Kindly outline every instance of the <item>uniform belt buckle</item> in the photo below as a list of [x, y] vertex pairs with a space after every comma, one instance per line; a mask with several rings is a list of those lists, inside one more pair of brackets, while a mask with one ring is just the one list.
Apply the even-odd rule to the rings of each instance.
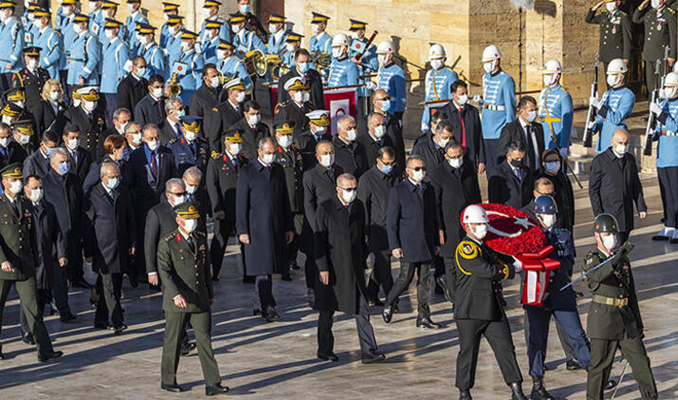
[[624, 307], [628, 305], [628, 298], [616, 298], [614, 302], [614, 304], [615, 306], [620, 308]]

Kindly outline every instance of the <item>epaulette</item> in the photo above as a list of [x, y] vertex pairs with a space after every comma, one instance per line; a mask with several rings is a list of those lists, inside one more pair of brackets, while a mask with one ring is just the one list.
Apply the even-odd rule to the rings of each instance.
[[465, 259], [472, 259], [477, 257], [481, 252], [480, 246], [476, 242], [466, 240], [459, 243], [456, 250], [459, 255]]
[[175, 143], [177, 140], [177, 138], [174, 138], [170, 140], [169, 143]]
[[274, 111], [274, 115], [278, 113], [281, 109], [286, 107], [288, 104], [288, 102], [282, 102], [284, 103], [280, 103], [276, 104]]
[[564, 93], [569, 93], [567, 89], [563, 86], [561, 84], [561, 88]]
[[451, 72], [456, 72], [450, 67], [448, 66], [445, 68]]
[[296, 144], [292, 144], [291, 147], [294, 150], [301, 151], [301, 148]]
[[213, 150], [211, 154], [211, 158], [216, 159], [218, 159], [222, 155], [221, 153], [217, 153], [217, 152]]
[[625, 12], [621, 10], [619, 10], [620, 14], [623, 15], [627, 16], [628, 14]]
[[671, 9], [673, 8], [668, 8], [667, 6], [668, 11], [674, 14], [676, 14], [676, 10]]
[[175, 233], [173, 232], [169, 234], [164, 238], [164, 240], [165, 242], [169, 242], [175, 235]]
[[206, 236], [204, 232], [196, 230], [195, 232], [194, 230], [194, 234], [196, 234], [198, 236]]

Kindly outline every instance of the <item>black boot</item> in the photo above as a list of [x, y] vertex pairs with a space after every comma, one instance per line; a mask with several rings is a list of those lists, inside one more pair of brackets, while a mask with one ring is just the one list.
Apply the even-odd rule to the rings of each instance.
[[512, 400], [528, 400], [526, 396], [524, 394], [522, 390], [522, 386], [521, 382], [514, 382], [510, 384], [510, 387], [512, 391]]
[[531, 393], [531, 400], [555, 400], [555, 398], [549, 394], [545, 388], [543, 381], [543, 377], [535, 376], [533, 379], [533, 387]]
[[459, 400], [472, 400], [472, 398], [469, 390], [460, 390]]

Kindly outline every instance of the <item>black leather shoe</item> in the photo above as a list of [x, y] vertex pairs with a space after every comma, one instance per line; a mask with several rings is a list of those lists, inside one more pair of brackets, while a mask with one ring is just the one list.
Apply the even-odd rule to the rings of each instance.
[[570, 371], [580, 370], [583, 369], [583, 368], [579, 362], [575, 359], [571, 359], [566, 362], [566, 369]]
[[73, 322], [76, 318], [76, 316], [71, 313], [69, 313], [61, 315], [60, 320], [63, 322]]
[[161, 389], [171, 392], [176, 393], [183, 392], [184, 390], [182, 387], [175, 383], [171, 384], [169, 384], [161, 383]]
[[225, 394], [230, 390], [228, 387], [220, 385], [222, 384], [220, 383], [219, 383], [215, 385], [210, 385], [206, 386], [206, 396], [211, 396]]
[[27, 344], [30, 345], [35, 345], [35, 341], [33, 335], [30, 333], [25, 333], [27, 334], [22, 334], [22, 341]]
[[339, 361], [339, 358], [335, 353], [331, 352], [328, 354], [321, 353], [319, 350], [317, 353], [317, 357], [322, 360], [326, 361], [330, 361], [335, 362]]
[[613, 389], [617, 386], [618, 382], [616, 380], [612, 379], [609, 379], [604, 388], [605, 391], [608, 391]]
[[125, 324], [122, 325], [118, 327], [114, 327], [114, 334], [116, 335], [120, 335], [128, 328]]
[[196, 343], [192, 342], [188, 343], [189, 342], [184, 342], [186, 343], [182, 343], [181, 356], [185, 356], [189, 354], [190, 352], [196, 348]]
[[361, 358], [361, 362], [364, 364], [368, 364], [380, 362], [384, 360], [386, 358], [384, 354], [378, 351], [374, 350], [370, 350], [369, 352], [363, 353], [362, 352]]
[[213, 276], [212, 279], [212, 281], [216, 282], [220, 280], [220, 277], [218, 276]]
[[51, 352], [46, 354], [40, 355], [39, 353], [38, 357], [38, 361], [42, 362], [46, 362], [52, 359], [61, 357], [63, 355], [63, 351], [53, 351]]
[[400, 313], [400, 311], [398, 303], [396, 303], [392, 304], [393, 315], [394, 314]]
[[136, 277], [132, 275], [128, 275], [128, 279], [130, 284], [133, 288], [137, 288], [139, 283], [137, 278]]
[[469, 390], [460, 390], [459, 400], [472, 400], [472, 398]]
[[555, 400], [555, 398], [549, 394], [545, 388], [543, 381], [543, 377], [533, 377], [533, 387], [531, 393], [531, 400]]
[[110, 327], [107, 323], [99, 322], [95, 322], [94, 324], [94, 328], [99, 329], [106, 330], [110, 328]]
[[433, 329], [438, 329], [442, 326], [441, 325], [433, 322], [430, 318], [421, 318], [423, 319], [418, 319], [416, 322], [416, 327], [420, 328]]
[[512, 400], [528, 400], [526, 396], [524, 394], [522, 390], [522, 386], [520, 382], [515, 382], [510, 384], [510, 386], [512, 393]]
[[383, 307], [385, 304], [384, 302], [377, 298], [375, 298], [367, 301], [368, 306], [371, 307], [375, 307], [375, 306], [379, 307]]
[[382, 312], [382, 316], [384, 320], [386, 323], [390, 323], [392, 319], [393, 311], [393, 307], [390, 305], [386, 306], [385, 306]]
[[280, 319], [280, 317], [276, 310], [273, 308], [269, 308], [266, 312], [264, 316], [267, 322], [272, 322], [276, 321]]
[[453, 303], [453, 299], [452, 298], [444, 275], [440, 276], [436, 278], [436, 283], [442, 288], [444, 297], [450, 302]]
[[260, 308], [256, 308], [254, 309], [253, 310], [253, 316], [258, 316], [262, 315], [261, 309]]
[[92, 289], [93, 287], [94, 286], [90, 284], [83, 278], [78, 278], [72, 282], [72, 286], [77, 288]]

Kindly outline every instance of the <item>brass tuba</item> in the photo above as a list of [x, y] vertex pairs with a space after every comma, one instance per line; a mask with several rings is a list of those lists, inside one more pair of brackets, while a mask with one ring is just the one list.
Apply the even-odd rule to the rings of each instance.
[[178, 73], [176, 72], [174, 73], [173, 73], [169, 82], [168, 83], [167, 88], [167, 92], [169, 95], [169, 97], [177, 97], [179, 96], [181, 92], [181, 88], [178, 82]]
[[243, 61], [245, 65], [247, 71], [250, 76], [254, 76], [255, 74], [259, 76], [265, 76], [267, 68], [266, 58], [264, 54], [259, 50], [255, 49], [246, 53]]
[[267, 69], [270, 73], [271, 77], [274, 81], [278, 81], [280, 78], [282, 76], [289, 72], [289, 67], [285, 64], [283, 60], [279, 55], [275, 54], [271, 54], [266, 56]]
[[331, 65], [332, 59], [331, 55], [332, 54], [323, 52], [321, 53], [314, 53], [311, 58], [311, 62], [316, 66], [317, 70], [321, 70], [326, 69]]

